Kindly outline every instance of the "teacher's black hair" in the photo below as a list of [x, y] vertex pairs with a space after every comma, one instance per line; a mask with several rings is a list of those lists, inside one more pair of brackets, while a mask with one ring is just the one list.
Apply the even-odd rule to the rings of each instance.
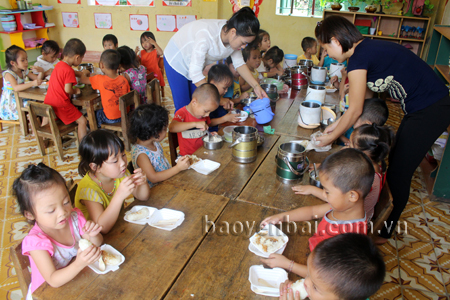
[[353, 47], [354, 43], [361, 41], [364, 37], [362, 35], [358, 30], [355, 25], [345, 18], [341, 16], [334, 15], [326, 18], [322, 21], [318, 23], [315, 29], [315, 34], [318, 41], [322, 44], [327, 44], [331, 43], [331, 39], [334, 38], [339, 42], [342, 48], [343, 54]]
[[227, 32], [231, 29], [235, 29], [237, 35], [246, 37], [257, 36], [258, 32], [259, 32], [260, 24], [252, 9], [248, 7], [244, 7], [232, 15], [225, 25], [225, 32]]

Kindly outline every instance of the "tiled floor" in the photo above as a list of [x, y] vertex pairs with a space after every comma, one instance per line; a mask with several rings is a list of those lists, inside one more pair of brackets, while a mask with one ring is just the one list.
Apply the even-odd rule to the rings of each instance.
[[[420, 177], [420, 173], [416, 172], [411, 187], [411, 195], [410, 200], [401, 217], [402, 224], [406, 224], [407, 233], [404, 225], [397, 229], [396, 235], [380, 248], [386, 263], [387, 272], [384, 285], [371, 299], [449, 299], [447, 289], [450, 289], [450, 205], [430, 201], [425, 188]], [[22, 295], [12, 263], [9, 257], [9, 247], [20, 241], [27, 233], [30, 228], [19, 212], [15, 200], [11, 195], [11, 186], [13, 181], [29, 163], [44, 162], [57, 170], [67, 179], [80, 180], [77, 170], [79, 160], [75, 143], [65, 150], [66, 155], [63, 162], [57, 157], [55, 149], [49, 149], [44, 157], [39, 154], [35, 140], [33, 136], [21, 137], [18, 126], [4, 126], [4, 130], [0, 134], [0, 228], [1, 232], [0, 255], [0, 299], [21, 299]], [[398, 105], [388, 102], [391, 114], [388, 123], [396, 128], [402, 117], [402, 113]], [[172, 117], [174, 108], [169, 88], [166, 87], [165, 107], [169, 109]], [[166, 139], [162, 144], [168, 158], [168, 144]]]

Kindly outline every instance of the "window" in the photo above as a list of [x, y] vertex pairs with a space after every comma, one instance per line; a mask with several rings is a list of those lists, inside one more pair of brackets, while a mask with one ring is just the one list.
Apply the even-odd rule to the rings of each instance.
[[278, 15], [296, 16], [311, 17], [315, 17], [322, 18], [323, 14], [323, 9], [320, 5], [320, 0], [277, 0], [276, 13]]

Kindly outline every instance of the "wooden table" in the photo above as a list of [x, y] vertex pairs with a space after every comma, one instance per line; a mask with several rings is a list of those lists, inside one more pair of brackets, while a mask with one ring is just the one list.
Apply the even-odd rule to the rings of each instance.
[[[306, 170], [302, 180], [294, 181], [292, 183], [286, 184], [279, 181], [276, 176], [276, 164], [275, 157], [278, 151], [278, 147], [282, 144], [294, 140], [299, 139], [288, 136], [281, 136], [264, 161], [258, 169], [237, 199], [238, 200], [283, 210], [290, 210], [302, 206], [313, 204], [320, 204], [324, 202], [312, 196], [297, 195], [291, 190], [292, 186], [300, 184], [309, 184], [309, 174]], [[335, 146], [331, 151], [319, 153], [313, 150], [306, 153], [311, 164], [316, 163], [320, 163], [329, 155], [334, 152], [338, 151], [341, 147]]]
[[[249, 237], [255, 233], [263, 219], [279, 212], [278, 210], [238, 201], [231, 200], [216, 224], [215, 233], [211, 230], [203, 242], [164, 299], [171, 300], [182, 299], [275, 299], [255, 294], [250, 288], [249, 275], [249, 268], [253, 265], [262, 265], [260, 258], [248, 250], [249, 242]], [[288, 235], [289, 241], [283, 255], [299, 263], [306, 264], [307, 256], [310, 252], [307, 239], [312, 235], [308, 232], [304, 233], [287, 232], [285, 223], [281, 229]], [[240, 225], [236, 225], [236, 232], [231, 233], [234, 224], [239, 222], [253, 226], [251, 231], [246, 229], [240, 235]], [[225, 226], [227, 222], [230, 226], [230, 234], [223, 234], [217, 231]], [[290, 280], [296, 280], [300, 278], [292, 273], [288, 275]]]
[[203, 223], [203, 218], [206, 214], [209, 220], [216, 221], [228, 202], [227, 198], [208, 194], [197, 191], [178, 189], [168, 184], [161, 184], [152, 189], [151, 198], [145, 202], [137, 201], [137, 205], [148, 205], [159, 209], [165, 207], [185, 212], [185, 220], [180, 226], [172, 231], [167, 231], [144, 225], [137, 225], [124, 221], [124, 211], [122, 211], [117, 222], [111, 232], [105, 236], [105, 243], [111, 245], [123, 254], [126, 259], [117, 271], [101, 275], [97, 274], [89, 268], [86, 268], [71, 281], [60, 288], [52, 288], [46, 283], [40, 286], [32, 295], [36, 299], [161, 299], [169, 289], [204, 238], [211, 225]]
[[[20, 128], [22, 135], [27, 135], [29, 131], [28, 130], [28, 124], [25, 113], [28, 111], [28, 107], [23, 107], [23, 103], [22, 99], [29, 99], [41, 102], [45, 100], [47, 89], [33, 87], [23, 91], [19, 92], [15, 92], [15, 96], [17, 100], [17, 106], [22, 108], [19, 112], [19, 116]], [[74, 98], [71, 102], [76, 106], [80, 106], [86, 110], [87, 114], [87, 119], [89, 123], [91, 130], [97, 130], [97, 123], [95, 113], [95, 106], [101, 104], [101, 98], [99, 94], [95, 93], [90, 93], [92, 94], [80, 96], [79, 98]]]
[[226, 142], [221, 149], [215, 150], [208, 150], [203, 147], [199, 148], [194, 154], [203, 159], [209, 159], [217, 162], [221, 164], [220, 168], [207, 175], [203, 175], [191, 169], [179, 173], [164, 182], [179, 187], [192, 189], [207, 192], [216, 195], [221, 195], [232, 199], [236, 198], [269, 152], [279, 137], [278, 135], [272, 135], [264, 134], [265, 140], [264, 144], [258, 148], [257, 157], [256, 162], [245, 164], [238, 163], [232, 160], [232, 150]]

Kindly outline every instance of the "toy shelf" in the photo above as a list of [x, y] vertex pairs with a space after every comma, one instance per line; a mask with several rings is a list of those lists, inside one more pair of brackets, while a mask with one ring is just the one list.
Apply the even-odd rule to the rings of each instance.
[[[386, 40], [401, 44], [401, 45], [410, 44], [412, 51], [419, 56], [422, 57], [430, 20], [430, 18], [420, 17], [410, 17], [395, 15], [360, 12], [336, 11], [330, 10], [324, 10], [323, 19], [331, 15], [338, 15], [344, 17], [354, 24], [363, 23], [370, 23], [370, 28], [375, 28], [375, 35], [363, 34], [364, 37], [374, 39]], [[402, 26], [419, 27], [423, 28], [423, 35], [419, 38], [412, 36], [402, 36], [403, 32], [401, 30]], [[379, 31], [383, 34], [378, 35]]]
[[[44, 11], [51, 10], [52, 6], [47, 8], [42, 8], [30, 10], [19, 10], [15, 9], [7, 10], [0, 10], [0, 16], [5, 15], [13, 15], [17, 25], [17, 30], [10, 32], [5, 31], [1, 28], [0, 32], [0, 66], [3, 70], [6, 69], [5, 53], [6, 49], [12, 45], [15, 45], [31, 52], [28, 53], [29, 58], [27, 59], [31, 62], [37, 58], [40, 54], [39, 51], [32, 51], [41, 48], [39, 47], [26, 47], [24, 40], [27, 39], [49, 39], [48, 34], [48, 29], [55, 26], [45, 27], [46, 24], [43, 15]], [[23, 24], [27, 23], [33, 23], [37, 26], [41, 26], [43, 28], [24, 29]]]

